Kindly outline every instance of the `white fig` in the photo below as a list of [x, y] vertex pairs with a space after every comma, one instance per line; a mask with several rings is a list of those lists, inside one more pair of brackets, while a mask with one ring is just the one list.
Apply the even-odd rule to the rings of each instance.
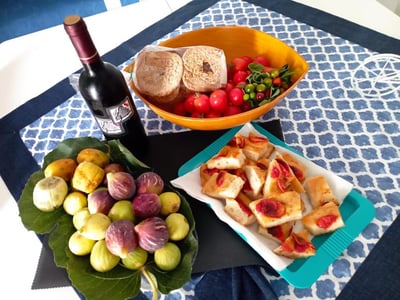
[[66, 182], [63, 178], [56, 176], [51, 176], [42, 179], [37, 182], [34, 187], [33, 194], [33, 203], [39, 210], [47, 212], [53, 211], [63, 205], [64, 200], [68, 193], [68, 186]]

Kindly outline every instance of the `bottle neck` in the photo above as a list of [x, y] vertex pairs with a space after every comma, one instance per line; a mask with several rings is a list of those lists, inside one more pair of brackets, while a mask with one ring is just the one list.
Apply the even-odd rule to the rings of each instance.
[[89, 33], [86, 25], [84, 21], [80, 16], [76, 15], [70, 15], [65, 18], [64, 23], [64, 28], [66, 32], [70, 38], [73, 45], [78, 55], [81, 62], [84, 66], [94, 63], [95, 64], [101, 64], [101, 59]]

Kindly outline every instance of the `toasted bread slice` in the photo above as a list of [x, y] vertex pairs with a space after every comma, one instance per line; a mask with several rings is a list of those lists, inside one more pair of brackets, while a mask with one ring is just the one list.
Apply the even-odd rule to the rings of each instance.
[[269, 157], [274, 149], [275, 147], [269, 142], [268, 138], [261, 136], [256, 135], [253, 133], [249, 133], [249, 136], [245, 139], [245, 143], [243, 149], [243, 151], [247, 158], [256, 161], [263, 157]]
[[225, 203], [224, 210], [229, 216], [237, 222], [244, 226], [247, 226], [256, 223], [256, 218], [252, 212], [249, 207], [249, 204], [252, 200], [242, 193], [238, 193], [240, 194], [235, 198], [227, 198]]
[[210, 178], [212, 174], [220, 172], [220, 169], [214, 169], [216, 168], [211, 169], [207, 168], [207, 164], [205, 163], [204, 163], [200, 166], [199, 170], [201, 186], [205, 186], [204, 185], [209, 178]]
[[213, 157], [207, 161], [207, 168], [210, 169], [216, 168], [217, 169], [239, 169], [244, 165], [246, 158], [241, 148], [233, 147], [227, 145], [222, 148], [217, 155]]
[[259, 224], [258, 231], [260, 234], [278, 242], [278, 243], [282, 243], [291, 233], [293, 228], [293, 223], [295, 222], [289, 222], [279, 225], [268, 228], [263, 227]]
[[223, 87], [226, 85], [227, 77], [226, 61], [224, 51], [215, 47], [205, 46], [197, 46], [195, 47], [190, 47], [183, 53], [182, 57], [184, 68], [182, 79], [184, 85], [190, 90], [197, 92], [210, 92]]
[[183, 72], [183, 62], [180, 56], [176, 53], [168, 51], [142, 51], [137, 57], [135, 65], [135, 81], [139, 91], [150, 98], [150, 99], [160, 103], [168, 103], [174, 101], [179, 94]]
[[315, 247], [311, 241], [307, 230], [303, 230], [297, 233], [292, 232], [288, 238], [277, 248], [273, 250], [276, 254], [290, 258], [295, 259], [300, 258], [304, 258], [315, 255], [316, 251]]
[[281, 193], [277, 194], [268, 198], [264, 198], [252, 201], [249, 205], [250, 208], [256, 217], [259, 224], [264, 227], [268, 228], [283, 224], [284, 223], [301, 219], [302, 215], [302, 201], [298, 192], [289, 192]]
[[316, 208], [310, 212], [302, 218], [302, 222], [304, 226], [311, 234], [316, 236], [319, 235], [335, 231], [337, 229], [345, 226], [338, 207], [336, 204], [330, 201], [323, 205]]
[[232, 198], [236, 198], [241, 190], [244, 184], [244, 180], [239, 176], [237, 176], [223, 170], [220, 171], [220, 172], [212, 174], [210, 178], [206, 182], [202, 188], [202, 192], [210, 197], [214, 197], [220, 199]]
[[294, 156], [289, 153], [285, 153], [281, 154], [281, 156], [288, 164], [292, 170], [297, 179], [302, 183], [303, 183], [306, 178], [307, 171], [307, 167], [300, 163]]
[[305, 192], [304, 188], [298, 179], [297, 179], [289, 165], [279, 155], [279, 153], [277, 153], [275, 158], [270, 163], [266, 181], [264, 185], [263, 192], [263, 196], [267, 197], [274, 194], [287, 192], [290, 191], [296, 191], [297, 193], [301, 193]]
[[263, 187], [266, 179], [267, 173], [268, 168], [263, 163], [251, 162], [244, 165], [243, 170], [244, 171], [247, 178], [250, 186], [254, 195], [259, 195], [262, 190]]
[[328, 202], [332, 202], [339, 205], [338, 201], [334, 195], [325, 177], [320, 175], [309, 177], [305, 180], [304, 186], [307, 193], [312, 206], [314, 208], [321, 206]]

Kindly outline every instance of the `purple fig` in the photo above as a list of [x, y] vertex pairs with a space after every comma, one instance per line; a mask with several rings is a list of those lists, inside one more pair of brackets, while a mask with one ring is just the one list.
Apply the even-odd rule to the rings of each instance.
[[143, 173], [136, 178], [137, 192], [138, 194], [152, 192], [152, 193], [161, 194], [164, 188], [164, 182], [162, 178], [158, 174], [154, 172], [149, 171]]
[[137, 238], [135, 230], [135, 225], [131, 221], [127, 220], [118, 220], [111, 223], [111, 224], [107, 229], [105, 237], [106, 246], [111, 253], [122, 258], [126, 258], [129, 252], [133, 251], [137, 246]]
[[162, 219], [158, 217], [151, 217], [142, 221], [135, 226], [135, 230], [137, 234], [139, 246], [145, 250], [150, 252], [154, 252], [154, 251], [163, 247], [167, 243], [169, 239], [169, 235], [168, 228], [166, 222]]
[[[121, 164], [117, 163], [110, 163], [104, 167], [104, 170], [105, 174], [117, 172], [120, 172], [125, 171], [125, 167]], [[103, 183], [103, 185], [107, 186], [107, 176], [104, 176]]]
[[146, 218], [154, 216], [156, 216], [160, 213], [161, 209], [161, 202], [159, 196], [155, 193], [144, 193], [136, 195], [133, 199], [132, 204], [132, 206], [135, 215], [142, 218]]
[[107, 185], [110, 195], [116, 200], [127, 200], [134, 196], [136, 189], [136, 185], [135, 180], [132, 175], [126, 172], [111, 172], [107, 174]]
[[113, 205], [114, 205], [115, 201], [111, 196], [108, 191], [106, 187], [100, 187], [91, 193], [87, 195], [88, 209], [90, 213], [91, 214], [98, 213], [102, 213], [106, 215], [108, 214]]

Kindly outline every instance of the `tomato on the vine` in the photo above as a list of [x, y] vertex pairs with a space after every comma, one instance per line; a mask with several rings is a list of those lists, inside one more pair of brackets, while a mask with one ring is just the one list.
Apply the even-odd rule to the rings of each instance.
[[195, 106], [194, 105], [195, 94], [190, 94], [189, 97], [188, 95], [184, 101], [184, 107], [187, 113], [188, 112], [190, 114], [194, 113], [196, 110]]
[[220, 89], [217, 89], [210, 94], [209, 99], [211, 108], [216, 112], [224, 113], [227, 110], [228, 106], [228, 99], [227, 94], [224, 90]]
[[175, 114], [179, 115], [184, 116], [186, 115], [186, 111], [184, 102], [182, 101], [180, 102], [178, 102], [174, 104], [173, 109], [174, 114]]
[[194, 101], [194, 105], [196, 112], [203, 113], [207, 113], [209, 112], [211, 108], [209, 100], [209, 97], [205, 94], [195, 94]]
[[247, 62], [244, 58], [240, 57], [237, 57], [232, 60], [232, 65], [233, 69], [235, 72], [240, 71], [246, 71], [248, 63]]
[[241, 113], [242, 111], [240, 107], [238, 106], [228, 106], [227, 110], [224, 112], [224, 116], [229, 116]]
[[243, 90], [241, 88], [235, 87], [229, 92], [228, 97], [230, 103], [234, 106], [241, 106], [244, 102], [243, 98], [244, 94]]
[[246, 77], [247, 79], [248, 73], [245, 71], [238, 71], [234, 73], [233, 78], [233, 83], [236, 85], [242, 82], [246, 82]]
[[270, 66], [270, 62], [269, 61], [266, 57], [262, 56], [258, 56], [256, 57], [255, 57], [253, 61], [258, 63], [266, 67], [269, 67]]

